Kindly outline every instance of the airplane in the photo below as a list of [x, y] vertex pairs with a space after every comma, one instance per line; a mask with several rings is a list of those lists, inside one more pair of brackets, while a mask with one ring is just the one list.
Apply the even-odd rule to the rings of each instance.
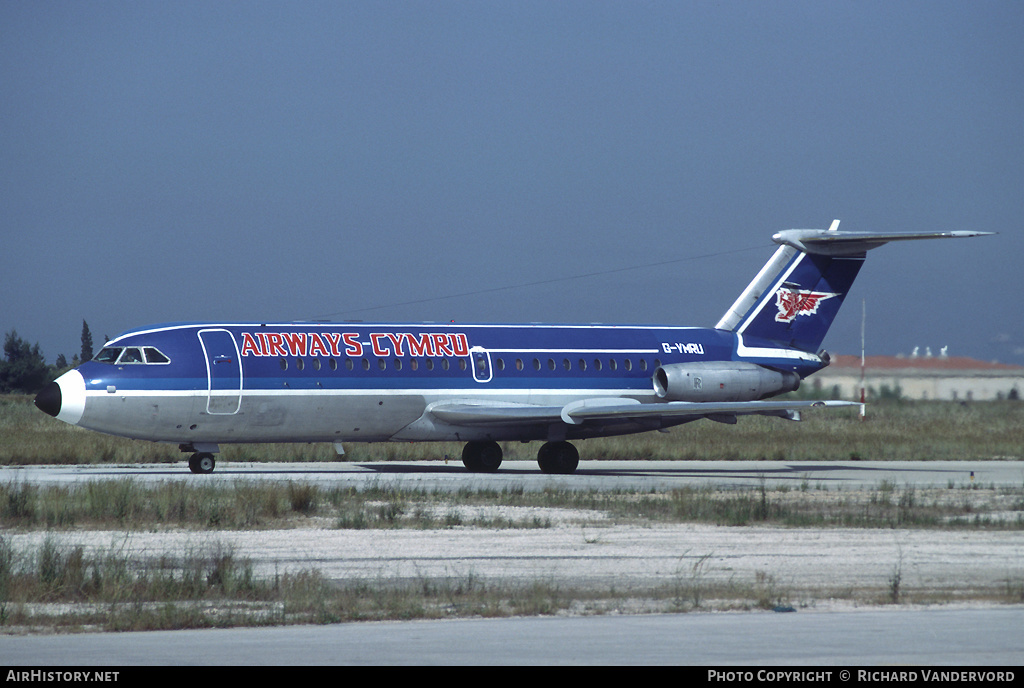
[[713, 328], [624, 325], [273, 322], [171, 323], [129, 330], [108, 342], [95, 357], [48, 384], [35, 398], [36, 407], [64, 422], [112, 435], [179, 445], [193, 473], [213, 473], [220, 445], [235, 443], [333, 443], [340, 456], [347, 442], [464, 441], [462, 461], [470, 472], [494, 472], [502, 463], [501, 441], [543, 441], [536, 458], [543, 473], [571, 474], [579, 467], [579, 452], [571, 441], [665, 429], [701, 419], [735, 424], [739, 415], [757, 414], [799, 421], [801, 409], [856, 405], [848, 401], [810, 401], [772, 398], [797, 389], [803, 379], [828, 365], [829, 353], [819, 348], [869, 251], [892, 241], [970, 237], [993, 233], [966, 231], [905, 233], [840, 232], [838, 219], [827, 229], [784, 229], [772, 237], [778, 249]]

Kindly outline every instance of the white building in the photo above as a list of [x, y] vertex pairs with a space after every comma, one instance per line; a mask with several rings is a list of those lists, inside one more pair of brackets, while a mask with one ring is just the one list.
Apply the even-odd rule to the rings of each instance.
[[[985, 362], [963, 357], [931, 356], [869, 356], [865, 358], [864, 375], [864, 386], [869, 397], [876, 396], [898, 395], [904, 398], [926, 400], [974, 400], [1017, 399], [1024, 398], [1024, 367]], [[834, 355], [830, 366], [812, 376], [802, 384], [801, 390], [813, 389], [823, 396], [859, 401], [861, 392], [861, 360], [860, 356]]]

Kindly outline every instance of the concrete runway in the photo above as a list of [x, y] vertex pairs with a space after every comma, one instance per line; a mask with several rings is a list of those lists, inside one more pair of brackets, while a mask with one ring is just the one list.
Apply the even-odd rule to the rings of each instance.
[[472, 475], [458, 462], [427, 461], [354, 463], [250, 463], [221, 461], [212, 475], [191, 475], [185, 462], [162, 464], [0, 467], [0, 482], [21, 481], [33, 484], [56, 484], [129, 477], [141, 481], [178, 480], [306, 480], [359, 488], [392, 486], [406, 490], [455, 491], [467, 489], [513, 489], [532, 490], [555, 489], [664, 491], [687, 486], [713, 486], [739, 488], [785, 486], [836, 489], [871, 489], [885, 482], [898, 487], [961, 487], [970, 486], [1024, 488], [1024, 461], [960, 461], [911, 462], [847, 461], [827, 462], [731, 461], [584, 461], [573, 476], [542, 475], [534, 461], [505, 461], [497, 473]]
[[840, 666], [872, 666], [907, 671], [943, 665], [1002, 667], [1019, 675], [1024, 656], [1024, 606], [986, 609], [875, 609], [845, 612], [747, 613], [703, 613], [631, 616], [559, 617], [403, 622], [376, 622], [296, 627], [19, 637], [0, 637], [0, 664], [18, 668], [67, 665], [108, 667], [216, 665], [251, 666], [343, 665], [662, 665], [810, 667], [833, 671], [832, 681], [842, 682]]

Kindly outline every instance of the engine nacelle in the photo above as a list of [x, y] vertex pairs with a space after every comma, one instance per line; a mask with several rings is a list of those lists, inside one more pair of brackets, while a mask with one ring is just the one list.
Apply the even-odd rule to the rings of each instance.
[[654, 390], [660, 398], [670, 401], [711, 402], [752, 401], [795, 390], [799, 387], [800, 380], [797, 373], [771, 370], [749, 362], [694, 362], [663, 365], [657, 368], [653, 376]]

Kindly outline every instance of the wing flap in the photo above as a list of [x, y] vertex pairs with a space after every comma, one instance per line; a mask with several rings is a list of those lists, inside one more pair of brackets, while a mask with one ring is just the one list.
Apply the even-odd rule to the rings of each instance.
[[587, 405], [585, 401], [568, 404], [563, 409], [561, 415], [565, 422], [575, 424], [593, 420], [609, 420], [619, 418], [668, 418], [765, 414], [770, 414], [814, 408], [857, 406], [857, 402], [837, 401], [760, 401], [738, 402], [670, 402], [643, 404], [639, 403], [623, 403], [616, 405]]
[[571, 425], [577, 425], [590, 421], [623, 421], [638, 419], [749, 415], [754, 414], [776, 414], [813, 408], [857, 406], [857, 402], [839, 401], [764, 401], [707, 403], [701, 402], [668, 402], [646, 403], [631, 399], [613, 398], [592, 398], [572, 402], [563, 406], [548, 406], [500, 403], [481, 401], [442, 402], [428, 408], [428, 413], [445, 423], [460, 426], [489, 425], [522, 425], [561, 422]]
[[531, 424], [541, 422], [554, 422], [560, 420], [561, 406], [546, 406], [465, 400], [458, 402], [442, 402], [428, 407], [426, 412], [442, 422], [459, 426], [486, 425]]

